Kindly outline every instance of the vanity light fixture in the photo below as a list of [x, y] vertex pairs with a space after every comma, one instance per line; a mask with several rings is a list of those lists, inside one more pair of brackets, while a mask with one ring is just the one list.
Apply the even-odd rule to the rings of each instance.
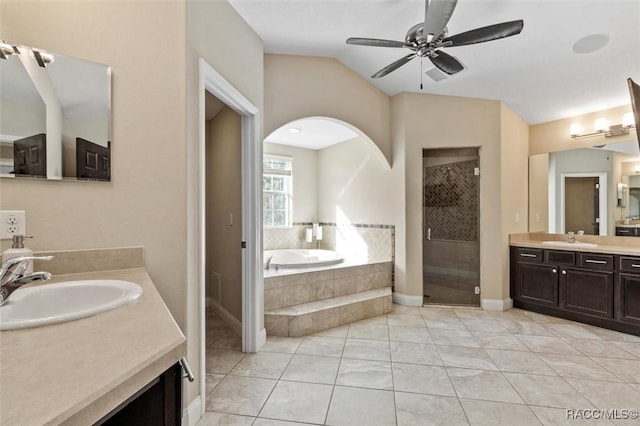
[[594, 132], [580, 135], [581, 127], [580, 123], [572, 123], [570, 126], [570, 135], [572, 139], [604, 135], [606, 137], [614, 137], [629, 134], [631, 128], [635, 128], [634, 121], [632, 113], [625, 113], [622, 120], [622, 124], [608, 125], [608, 124], [605, 118], [598, 118], [594, 124]]
[[20, 53], [18, 48], [3, 41], [1, 41], [0, 44], [0, 58], [3, 59], [7, 59], [10, 55], [14, 54], [18, 54]]
[[636, 173], [640, 173], [640, 164], [638, 165], [636, 165], [634, 169], [635, 174]]
[[49, 64], [53, 63], [54, 61], [54, 55], [37, 49], [32, 49], [31, 53], [33, 58], [36, 60], [39, 66], [44, 68]]

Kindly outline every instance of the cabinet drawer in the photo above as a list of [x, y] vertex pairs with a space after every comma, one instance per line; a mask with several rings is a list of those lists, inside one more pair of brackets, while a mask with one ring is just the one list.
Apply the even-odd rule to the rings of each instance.
[[620, 270], [623, 272], [627, 272], [636, 273], [640, 274], [640, 258], [628, 257], [620, 256]]
[[544, 255], [546, 263], [551, 263], [559, 265], [575, 265], [575, 253], [570, 251], [550, 250], [545, 250]]
[[518, 248], [517, 253], [518, 261], [535, 262], [543, 262], [543, 253], [542, 249], [528, 248]]
[[612, 255], [595, 254], [589, 253], [578, 253], [579, 261], [579, 266], [599, 269], [614, 270], [614, 256]]

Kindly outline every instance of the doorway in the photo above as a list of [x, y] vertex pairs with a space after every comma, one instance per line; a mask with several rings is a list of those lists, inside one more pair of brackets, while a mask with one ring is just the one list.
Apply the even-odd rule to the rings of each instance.
[[479, 219], [480, 205], [479, 148], [459, 148], [455, 149], [423, 149], [423, 292], [425, 304], [439, 304], [480, 306], [480, 244]]
[[584, 231], [585, 235], [607, 235], [607, 173], [562, 173], [561, 178], [560, 211], [561, 226], [560, 233]]

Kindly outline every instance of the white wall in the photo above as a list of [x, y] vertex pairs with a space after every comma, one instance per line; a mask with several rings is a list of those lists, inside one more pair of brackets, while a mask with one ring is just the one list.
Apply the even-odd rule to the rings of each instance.
[[293, 178], [292, 199], [292, 222], [318, 222], [318, 151], [316, 150], [295, 147], [273, 143], [263, 143], [263, 153], [280, 155], [292, 157], [293, 161], [292, 178]]

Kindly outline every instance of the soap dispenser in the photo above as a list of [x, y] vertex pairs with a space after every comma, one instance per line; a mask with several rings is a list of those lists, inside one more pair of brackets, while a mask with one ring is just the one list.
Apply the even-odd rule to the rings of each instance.
[[[32, 237], [26, 237], [22, 235], [18, 234], [14, 234], [12, 238], [12, 248], [6, 250], [2, 252], [2, 263], [12, 258], [27, 256], [33, 256], [33, 250], [24, 247], [24, 238], [34, 238]], [[24, 273], [28, 274], [33, 272], [33, 262], [29, 261], [26, 269]]]

